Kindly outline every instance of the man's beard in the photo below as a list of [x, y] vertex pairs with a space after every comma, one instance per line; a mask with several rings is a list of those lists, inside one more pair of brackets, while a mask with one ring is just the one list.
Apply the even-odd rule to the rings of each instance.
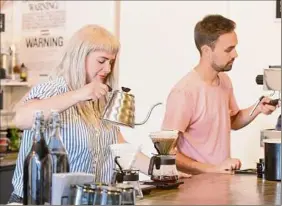
[[212, 63], [212, 67], [215, 71], [220, 72], [226, 72], [231, 70], [233, 65], [233, 63], [234, 59], [233, 61], [229, 62], [225, 65], [224, 66], [218, 65], [214, 62]]

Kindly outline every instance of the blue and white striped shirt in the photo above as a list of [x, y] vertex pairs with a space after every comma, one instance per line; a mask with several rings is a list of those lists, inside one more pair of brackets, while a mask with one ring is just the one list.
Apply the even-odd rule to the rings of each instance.
[[[112, 173], [115, 166], [111, 152], [108, 146], [112, 144], [116, 144], [119, 130], [117, 126], [112, 125], [110, 129], [106, 128], [102, 123], [100, 128], [95, 128], [84, 123], [84, 122], [73, 105], [59, 115], [63, 125], [61, 132], [62, 140], [65, 146], [69, 156], [70, 172], [83, 172], [95, 174], [95, 181], [100, 182], [109, 183], [111, 179]], [[25, 157], [29, 154], [32, 144], [33, 131], [29, 130], [25, 130], [22, 139], [12, 183], [14, 187], [14, 194], [23, 197], [23, 165]], [[26, 100], [25, 101], [37, 98], [38, 99], [43, 99], [64, 93], [69, 91], [65, 79], [61, 77], [38, 85], [32, 88]], [[47, 129], [45, 135], [47, 141], [48, 141], [49, 133]]]

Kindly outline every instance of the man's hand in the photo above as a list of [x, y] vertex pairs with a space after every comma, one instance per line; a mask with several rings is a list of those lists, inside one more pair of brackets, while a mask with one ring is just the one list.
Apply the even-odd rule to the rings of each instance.
[[[233, 130], [237, 130], [242, 128], [246, 126], [256, 118], [257, 116], [258, 115], [262, 113], [268, 115], [272, 113], [276, 108], [280, 107], [280, 99], [278, 102], [278, 99], [274, 100], [271, 99], [267, 97], [263, 97], [258, 104], [255, 104], [245, 109], [239, 111], [236, 115], [231, 117], [231, 127]], [[274, 103], [276, 104], [272, 105], [270, 105]]]
[[267, 97], [264, 97], [261, 101], [257, 108], [259, 112], [264, 113], [262, 114], [268, 115], [272, 113], [274, 111], [275, 111], [276, 108], [280, 107], [280, 102], [278, 102], [278, 104], [274, 106], [275, 105], [271, 105], [269, 104], [271, 100], [271, 99]]
[[234, 171], [235, 170], [239, 170], [241, 167], [241, 161], [238, 159], [236, 159], [230, 158], [226, 160], [219, 165], [213, 167], [207, 172], [214, 173], [231, 173], [231, 175]]

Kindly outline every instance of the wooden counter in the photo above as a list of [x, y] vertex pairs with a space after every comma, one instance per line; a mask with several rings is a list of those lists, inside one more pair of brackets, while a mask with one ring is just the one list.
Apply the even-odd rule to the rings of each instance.
[[281, 182], [269, 181], [255, 177], [257, 175], [243, 174], [237, 174], [233, 175], [225, 174], [199, 174], [183, 180], [184, 184], [180, 185], [179, 189], [167, 190], [153, 190], [150, 195], [144, 197], [144, 199], [137, 202], [138, 205], [178, 205], [213, 204], [217, 205], [221, 204], [228, 205], [237, 205], [242, 204], [246, 205], [250, 204], [261, 205], [269, 204], [274, 205], [281, 205]]

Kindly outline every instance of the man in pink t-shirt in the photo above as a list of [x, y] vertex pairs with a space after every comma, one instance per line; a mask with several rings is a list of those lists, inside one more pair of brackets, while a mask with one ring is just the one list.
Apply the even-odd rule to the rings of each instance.
[[264, 98], [251, 116], [249, 115], [254, 105], [246, 109], [240, 110], [236, 102], [231, 81], [225, 72], [230, 71], [234, 61], [237, 56], [236, 48], [237, 42], [237, 37], [234, 31], [236, 26], [233, 21], [220, 15], [210, 15], [205, 17], [202, 21], [198, 22], [195, 28], [195, 42], [200, 54], [200, 61], [196, 67], [179, 81], [173, 88], [168, 96], [165, 115], [162, 127], [163, 130], [179, 130], [179, 138], [177, 144], [177, 154], [176, 156], [178, 169], [183, 172], [191, 173], [214, 172], [229, 172], [235, 169], [240, 169], [241, 165], [240, 160], [230, 158], [230, 133], [231, 129], [237, 130], [246, 126], [260, 113], [271, 114], [277, 107], [266, 104], [271, 100], [268, 98]]

